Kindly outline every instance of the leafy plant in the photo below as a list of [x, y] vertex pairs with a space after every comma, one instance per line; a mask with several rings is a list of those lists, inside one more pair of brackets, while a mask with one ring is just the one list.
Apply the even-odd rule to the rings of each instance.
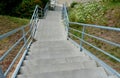
[[102, 20], [104, 23], [104, 18], [100, 18], [104, 15], [105, 8], [104, 5], [99, 5], [101, 4], [94, 2], [89, 3], [84, 4], [80, 3], [75, 5], [74, 8], [72, 6], [69, 11], [70, 11], [69, 14], [70, 20], [72, 21], [86, 23], [93, 23], [91, 22]]
[[30, 18], [32, 14], [36, 4], [37, 5], [38, 5], [42, 7], [43, 9], [44, 7], [49, 0], [10, 0], [4, 1], [6, 0], [1, 0], [0, 3], [0, 14], [3, 15], [7, 15], [20, 17], [24, 18], [22, 17], [29, 18]]
[[78, 2], [73, 2], [70, 7], [73, 8], [77, 3]]

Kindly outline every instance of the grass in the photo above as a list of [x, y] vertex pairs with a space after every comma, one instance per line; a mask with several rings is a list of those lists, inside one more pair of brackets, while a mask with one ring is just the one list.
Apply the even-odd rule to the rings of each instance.
[[[112, 27], [120, 28], [120, 2], [116, 3], [106, 2], [101, 2], [95, 3], [97, 2], [93, 2], [85, 4], [78, 3], [74, 3], [72, 4], [72, 8], [69, 8], [69, 15], [70, 21], [76, 22], [80, 22], [92, 24], [103, 25], [107, 26]], [[90, 34], [96, 36], [103, 38], [107, 40], [112, 41], [116, 43], [120, 44], [120, 32], [110, 31], [106, 30], [102, 30], [98, 28], [86, 27], [85, 30], [85, 32]], [[84, 37], [84, 41], [85, 40], [93, 45], [98, 47], [99, 48], [108, 52], [116, 57], [120, 59], [120, 47], [116, 47], [108, 44], [104, 42], [91, 37], [89, 37], [85, 35]], [[117, 71], [120, 72], [120, 63], [116, 61], [111, 58], [110, 58], [103, 53], [102, 53], [99, 51], [98, 51], [92, 47], [89, 46], [85, 44], [83, 44], [83, 46], [99, 58], [108, 64], [112, 67]], [[69, 26], [71, 27], [78, 30], [82, 30], [80, 26], [72, 25]], [[80, 36], [82, 35], [77, 32], [71, 30], [69, 31], [79, 37], [82, 37]], [[73, 39], [78, 43], [80, 44], [80, 41], [77, 39], [71, 36], [69, 36]]]
[[[4, 16], [0, 15], [0, 33], [1, 35], [17, 28], [27, 24], [29, 23], [29, 19], [17, 18], [18, 17]], [[17, 42], [17, 40], [21, 38], [22, 36], [22, 31], [19, 31], [14, 34], [2, 40], [0, 40], [0, 56], [2, 56], [11, 46]], [[0, 66], [2, 67], [3, 72], [5, 72], [8, 67], [11, 63], [12, 61], [15, 57], [20, 49], [24, 43], [24, 40], [23, 40], [12, 50], [2, 62], [0, 62]], [[22, 52], [20, 56], [18, 59], [15, 63], [12, 69], [11, 68], [11, 72], [8, 74], [7, 78], [10, 78], [11, 75], [15, 68], [15, 67], [17, 64], [22, 54]], [[25, 27], [25, 31], [26, 33], [29, 28], [29, 25], [26, 29]]]
[[15, 17], [7, 16], [0, 15], [0, 34], [3, 34], [17, 28], [27, 24], [29, 21], [28, 19], [19, 18]]
[[120, 8], [119, 5], [120, 7], [120, 2], [103, 2], [103, 4], [105, 4], [108, 9], [115, 8]]

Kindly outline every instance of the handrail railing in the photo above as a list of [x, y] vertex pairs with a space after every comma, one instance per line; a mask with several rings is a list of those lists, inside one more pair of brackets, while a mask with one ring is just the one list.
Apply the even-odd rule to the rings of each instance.
[[48, 1], [47, 3], [44, 9], [43, 10], [43, 14], [45, 18], [49, 9], [50, 3]]
[[[9, 73], [15, 62], [20, 55], [24, 48], [27, 50], [25, 50], [25, 54], [26, 54], [31, 43], [34, 37], [37, 27], [38, 19], [39, 21], [38, 14], [38, 10], [39, 6], [37, 4], [36, 6], [33, 13], [32, 17], [29, 24], [16, 29], [2, 35], [0, 35], [0, 40], [3, 40], [8, 37], [14, 34], [19, 31], [22, 31], [22, 37], [17, 40], [18, 41], [14, 43], [16, 44], [11, 45], [13, 46], [9, 48], [0, 58], [0, 62], [1, 62], [5, 59], [8, 54], [10, 54], [10, 53], [23, 39], [24, 43], [15, 57], [12, 61], [11, 63], [5, 72], [2, 71], [2, 69], [0, 69], [0, 78], [6, 78], [7, 74]], [[25, 28], [30, 26], [30, 29], [26, 31], [28, 32], [25, 32]], [[31, 33], [28, 38], [27, 37], [28, 33]], [[17, 70], [16, 72], [18, 72]], [[30, 44], [27, 44], [28, 43]]]
[[[99, 51], [111, 58], [115, 60], [119, 63], [120, 63], [120, 58], [116, 57], [108, 52], [105, 52], [107, 51], [101, 49], [96, 46], [95, 46], [89, 42], [84, 39], [84, 36], [86, 36], [99, 40], [104, 42], [110, 45], [112, 45], [120, 48], [120, 44], [118, 43], [113, 42], [102, 38], [100, 37], [98, 37], [94, 35], [90, 34], [84, 31], [86, 30], [85, 28], [89, 27], [103, 29], [101, 30], [115, 31], [120, 33], [120, 28], [116, 28], [112, 27], [101, 26], [89, 24], [80, 23], [76, 22], [70, 22], [69, 19], [66, 6], [65, 5], [64, 3], [62, 11], [62, 16], [66, 30], [67, 36], [67, 38], [80, 48], [81, 52], [82, 50], [86, 50], [87, 51], [83, 51], [86, 53], [91, 57], [94, 59], [108, 71], [117, 76], [120, 77], [120, 74], [115, 70], [105, 63], [96, 57], [96, 56], [84, 48], [83, 43], [97, 50], [98, 51]], [[80, 26], [82, 27], [82, 31], [78, 30], [79, 29], [75, 29], [69, 26], [72, 25], [70, 24]], [[74, 40], [69, 36], [73, 36], [73, 37], [78, 39], [80, 42], [80, 44], [76, 43], [75, 40]], [[73, 31], [81, 34], [81, 37], [78, 36], [70, 32], [71, 31]]]
[[[19, 63], [17, 66], [17, 69], [16, 67], [14, 74], [13, 72], [12, 78], [15, 78], [19, 70], [20, 66], [21, 66], [24, 59], [27, 53], [30, 46], [35, 35], [36, 29], [37, 29], [37, 25], [39, 20], [39, 17], [45, 17], [47, 14], [48, 9], [49, 11], [49, 2], [48, 2], [45, 7], [44, 9], [40, 7], [38, 6], [40, 5], [36, 5], [35, 9], [34, 10], [33, 14], [29, 23], [29, 24], [16, 29], [2, 35], [0, 35], [0, 40], [3, 40], [8, 37], [14, 34], [19, 31], [22, 31], [22, 37], [19, 39], [18, 39], [16, 43], [12, 45], [13, 46], [9, 48], [0, 58], [0, 62], [1, 62], [5, 59], [8, 54], [10, 54], [13, 49], [14, 49], [23, 39], [24, 43], [20, 49], [18, 53], [13, 60], [5, 72], [4, 73], [0, 67], [0, 78], [6, 78], [7, 74], [9, 73], [15, 62], [20, 55], [23, 49], [25, 48], [25, 50]], [[30, 27], [30, 28], [26, 33], [25, 30], [26, 27]], [[27, 33], [30, 33], [29, 37], [25, 37], [29, 34]]]
[[47, 2], [44, 8], [39, 7], [38, 10], [39, 8], [39, 14], [38, 14], [40, 18], [42, 18], [46, 17], [47, 13], [49, 9], [50, 4], [51, 3]]

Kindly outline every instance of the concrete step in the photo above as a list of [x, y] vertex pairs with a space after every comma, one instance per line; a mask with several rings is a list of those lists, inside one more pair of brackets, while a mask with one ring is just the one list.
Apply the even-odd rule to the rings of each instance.
[[108, 78], [119, 78], [117, 76], [111, 75], [113, 76], [109, 76]]
[[35, 59], [25, 60], [23, 65], [26, 65], [28, 63], [38, 64], [39, 63], [44, 63], [48, 64], [46, 63], [50, 64], [49, 63], [53, 64], [60, 63], [67, 63], [78, 62], [82, 62], [92, 60], [87, 56], [78, 56], [74, 57], [69, 57], [63, 58], [59, 58], [45, 59], [39, 59], [41, 58]]
[[[61, 40], [63, 41], [47, 41], [41, 42], [43, 41], [37, 41], [33, 43], [30, 49], [30, 50], [34, 49], [45, 48], [45, 47], [50, 48], [62, 48], [60, 47], [64, 48], [62, 47], [69, 48], [71, 47], [76, 48], [73, 44], [70, 44], [72, 43], [66, 40]], [[69, 45], [69, 46], [68, 47], [68, 45]]]
[[72, 53], [64, 53], [66, 54], [62, 53], [58, 53], [52, 54], [53, 53], [45, 54], [46, 53], [42, 54], [34, 55], [30, 55], [26, 56], [27, 61], [28, 60], [35, 59], [53, 59], [57, 58], [55, 59], [60, 58], [64, 58], [73, 57], [77, 57], [81, 56], [79, 57], [87, 56], [83, 53], [80, 52], [76, 54]]
[[60, 47], [56, 48], [51, 48], [46, 47], [42, 48], [34, 49], [30, 50], [29, 54], [34, 54], [35, 55], [41, 53], [79, 53], [80, 51], [79, 50], [75, 50], [71, 48], [67, 48], [63, 47], [59, 48]]
[[21, 73], [28, 74], [36, 73], [37, 72], [42, 73], [47, 72], [62, 71], [68, 70], [81, 69], [94, 68], [98, 67], [97, 66], [95, 61], [84, 61], [86, 62], [81, 62], [67, 63], [53, 64], [46, 63], [45, 65], [45, 63], [41, 64], [42, 63], [38, 64], [34, 64], [30, 63], [29, 65], [29, 63], [22, 67], [21, 68]]
[[[51, 47], [50, 48], [48, 44], [44, 46], [46, 46], [47, 47], [41, 46], [43, 47], [36, 47], [32, 49], [30, 49], [29, 55], [36, 55], [34, 56], [38, 55], [38, 56], [42, 54], [64, 54], [62, 53], [67, 54], [69, 53], [74, 54], [80, 54], [80, 53], [79, 49], [76, 49], [75, 46], [69, 46], [66, 44], [67, 45], [62, 45], [62, 47], [61, 44], [57, 44], [58, 45]], [[58, 46], [59, 46], [60, 45], [61, 47], [55, 47]], [[40, 44], [41, 44], [41, 43], [40, 42]], [[65, 46], [66, 46], [66, 47], [65, 48]]]
[[19, 76], [18, 74], [16, 78], [27, 78], [27, 77], [21, 74]]
[[35, 56], [48, 55], [62, 55], [62, 54], [66, 55], [70, 54], [75, 55], [79, 55], [84, 54], [84, 55], [86, 54], [79, 52], [81, 51], [77, 51], [69, 49], [53, 49], [49, 50], [51, 49], [47, 50], [49, 49], [46, 49], [42, 50], [41, 52], [41, 50], [29, 52], [27, 53], [31, 56]]
[[19, 76], [16, 78], [108, 78], [108, 75], [107, 77], [106, 73], [103, 68], [99, 67], [99, 68], [85, 69], [78, 69], [66, 71], [60, 71], [52, 72], [40, 73], [38, 72], [33, 74], [33, 73], [28, 75], [26, 74], [21, 75], [23, 76]]

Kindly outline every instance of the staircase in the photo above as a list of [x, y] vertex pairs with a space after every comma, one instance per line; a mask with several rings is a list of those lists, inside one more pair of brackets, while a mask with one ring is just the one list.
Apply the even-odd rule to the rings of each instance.
[[111, 75], [104, 70], [104, 68], [97, 64], [97, 63], [84, 53], [82, 52], [80, 52], [79, 48], [75, 47], [66, 37], [66, 33], [63, 24], [62, 26], [61, 13], [62, 8], [59, 6], [57, 6], [55, 11], [48, 11], [47, 17], [44, 19], [40, 19], [38, 25], [37, 31], [35, 37], [36, 41], [32, 44], [28, 53], [28, 56], [26, 56], [26, 61], [25, 59], [22, 68], [21, 66], [20, 72], [17, 76], [17, 78], [118, 78], [112, 75]]

